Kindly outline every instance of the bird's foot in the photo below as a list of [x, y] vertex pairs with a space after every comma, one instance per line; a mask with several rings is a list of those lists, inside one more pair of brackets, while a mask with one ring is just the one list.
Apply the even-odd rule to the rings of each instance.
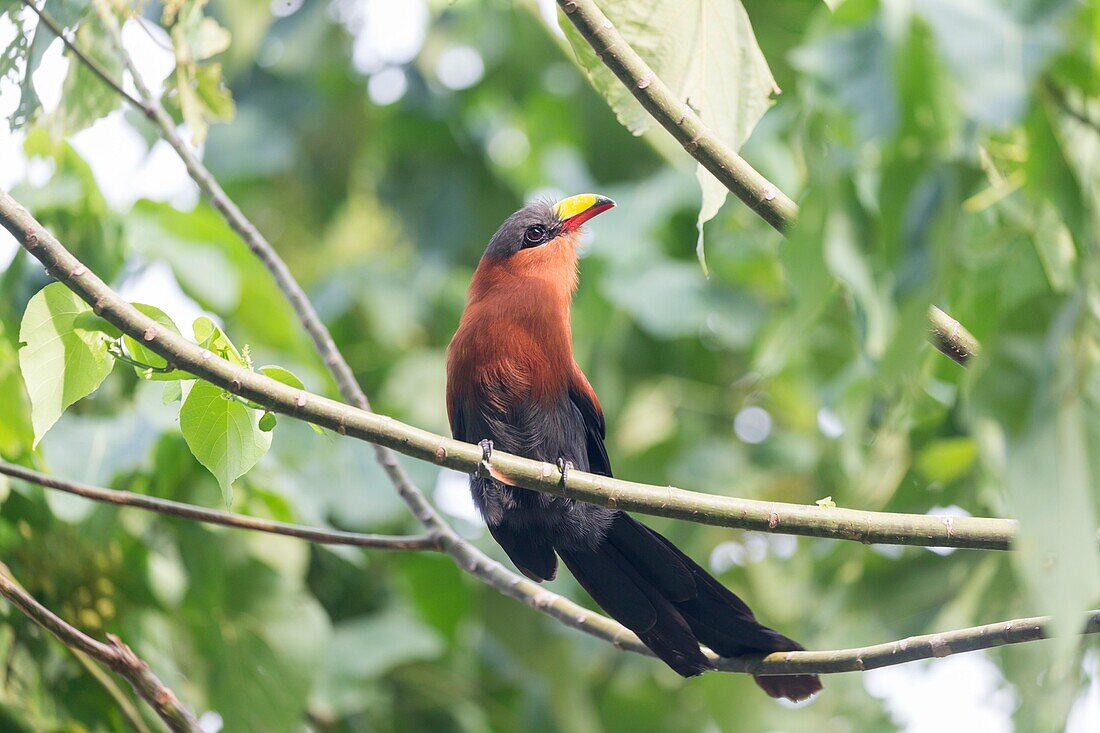
[[475, 478], [482, 478], [491, 476], [491, 458], [494, 447], [493, 441], [489, 439], [482, 439], [478, 444], [482, 451], [482, 457], [479, 465], [474, 474]]
[[561, 482], [564, 492], [568, 489], [568, 472], [576, 467], [573, 462], [568, 460], [563, 457], [559, 457], [557, 461], [557, 466], [562, 475]]

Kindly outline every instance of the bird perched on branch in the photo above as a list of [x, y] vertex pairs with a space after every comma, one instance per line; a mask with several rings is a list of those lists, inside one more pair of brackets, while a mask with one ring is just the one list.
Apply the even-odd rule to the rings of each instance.
[[[564, 483], [571, 467], [608, 476], [613, 475], [604, 443], [604, 419], [598, 397], [573, 358], [569, 307], [578, 281], [577, 249], [581, 224], [616, 205], [609, 198], [585, 193], [556, 203], [534, 201], [507, 218], [490, 240], [471, 283], [466, 308], [447, 354], [447, 403], [453, 437], [482, 445], [485, 469], [471, 479], [472, 496], [491, 533], [520, 571], [536, 582], [555, 578], [559, 556], [582, 586], [605, 611], [632, 631], [673, 670], [688, 678], [714, 667], [700, 647], [701, 643], [724, 657], [804, 649], [800, 644], [759, 623], [746, 604], [660, 534], [621, 511], [513, 486], [491, 468], [492, 448], [559, 465]], [[817, 675], [756, 676], [757, 683], [772, 697], [802, 700], [822, 689]]]

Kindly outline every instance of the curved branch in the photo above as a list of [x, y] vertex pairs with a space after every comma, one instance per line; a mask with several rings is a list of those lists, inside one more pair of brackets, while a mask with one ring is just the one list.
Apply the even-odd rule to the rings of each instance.
[[[668, 486], [653, 486], [571, 470], [568, 491], [562, 485], [560, 471], [556, 466], [499, 452], [493, 454], [493, 470], [498, 477], [523, 488], [572, 497], [592, 503], [714, 525], [771, 532], [853, 540], [868, 543], [883, 543], [982, 549], [1008, 549], [1016, 536], [1016, 524], [1013, 520], [967, 517], [946, 517], [863, 511], [750, 500], [691, 492]], [[229, 362], [163, 328], [129, 304], [67, 250], [7, 193], [0, 192], [0, 222], [56, 277], [92, 306], [95, 312], [183, 370], [270, 409], [443, 466], [470, 473], [478, 469], [482, 456], [478, 447], [435, 434], [286, 385]], [[446, 549], [461, 541], [453, 537], [442, 544]]]
[[174, 693], [150, 670], [149, 666], [115, 635], [108, 633], [108, 643], [104, 643], [90, 637], [66, 622], [40, 603], [17, 584], [4, 567], [0, 566], [0, 594], [41, 627], [53, 634], [65, 646], [94, 658], [128, 680], [138, 695], [150, 706], [172, 731], [188, 733], [202, 733], [195, 715], [182, 705]]
[[112, 88], [117, 93], [144, 113], [148, 115], [149, 111], [138, 99], [125, 90], [121, 83], [115, 79], [93, 59], [85, 53], [71, 40], [64, 34], [64, 29], [48, 14], [44, 10], [40, 10], [31, 0], [23, 0], [23, 4], [37, 15], [41, 24], [50, 30], [67, 48], [75, 57], [106, 84]]
[[[745, 204], [780, 233], [786, 233], [800, 213], [797, 204], [761, 174], [709, 129], [688, 103], [679, 98], [630, 45], [593, 0], [557, 0], [558, 5], [602, 61], [629, 90], [647, 112], [658, 122], [701, 164]], [[976, 353], [977, 342], [963, 328], [939, 330], [933, 317], [933, 344], [948, 357], [964, 366], [971, 355]], [[953, 332], [959, 339], [950, 338]]]
[[162, 499], [138, 493], [87, 485], [61, 479], [0, 460], [0, 473], [50, 489], [58, 490], [94, 501], [137, 508], [162, 514], [206, 523], [298, 538], [318, 544], [351, 546], [374, 549], [407, 550], [437, 549], [438, 543], [430, 536], [391, 536], [332, 530], [289, 523], [215, 510], [182, 502]]
[[[104, 3], [96, 3], [96, 9], [141, 98], [126, 97], [160, 129], [160, 134], [178, 154], [191, 177], [207, 199], [270, 272], [277, 285], [299, 318], [344, 399], [364, 411], [371, 411], [368, 398], [357, 382], [352, 370], [307, 296], [285, 263], [258, 229], [227, 194], [196, 154], [178, 134], [175, 123], [160, 101], [144, 82], [135, 63], [123, 46], [118, 20]], [[451, 534], [455, 540], [459, 539], [447, 522], [434, 508], [414, 483], [391, 450], [377, 443], [374, 447], [377, 460], [400, 496], [420, 523], [432, 534]]]
[[[941, 633], [918, 636], [868, 647], [820, 651], [777, 653], [763, 657], [723, 658], [708, 654], [718, 671], [770, 675], [800, 673], [822, 674], [860, 671], [1010, 644], [1029, 642], [1044, 638], [1049, 619], [1044, 617], [1018, 619]], [[529, 580], [520, 577], [475, 550], [471, 554], [459, 547], [457, 556], [463, 569], [480, 577], [514, 598], [574, 628], [611, 643], [622, 650], [649, 656], [654, 655], [634, 634], [613, 620], [585, 608]], [[152, 510], [179, 517], [266, 531], [270, 529], [242, 525], [235, 520], [252, 518], [226, 514], [235, 521], [218, 521], [203, 518], [211, 514], [224, 514], [185, 504], [160, 500], [135, 502], [131, 499], [150, 500], [144, 495], [71, 483], [0, 461], [0, 473], [95, 500]], [[447, 551], [427, 539], [415, 545], [404, 541], [418, 538], [382, 538], [395, 541], [384, 545], [374, 544], [374, 536], [334, 533], [351, 539], [369, 537], [372, 543], [336, 539], [336, 544], [416, 550]], [[302, 539], [325, 543], [327, 531], [284, 533]], [[1088, 617], [1084, 633], [1100, 633], [1100, 611], [1093, 611]]]

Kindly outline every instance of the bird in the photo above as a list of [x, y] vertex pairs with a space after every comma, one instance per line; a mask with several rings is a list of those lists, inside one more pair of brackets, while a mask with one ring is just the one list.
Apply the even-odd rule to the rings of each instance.
[[[722, 657], [804, 650], [802, 645], [757, 621], [749, 606], [661, 534], [620, 510], [511, 485], [491, 464], [493, 449], [559, 465], [564, 483], [571, 469], [613, 476], [605, 442], [605, 423], [600, 401], [573, 355], [570, 309], [578, 281], [578, 249], [582, 224], [616, 205], [610, 198], [595, 194], [581, 194], [558, 201], [534, 200], [509, 216], [491, 237], [472, 278], [465, 308], [446, 355], [446, 403], [453, 438], [481, 446], [484, 466], [469, 479], [472, 498], [491, 534], [520, 572], [537, 583], [555, 579], [559, 558], [599, 607], [636, 634], [657, 657], [685, 678], [716, 668], [701, 646], [705, 645]], [[754, 676], [757, 683], [770, 697], [804, 700], [823, 688], [817, 674]]]

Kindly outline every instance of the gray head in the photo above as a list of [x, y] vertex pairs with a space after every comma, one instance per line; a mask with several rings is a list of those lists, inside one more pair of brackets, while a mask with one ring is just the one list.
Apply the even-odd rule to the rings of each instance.
[[564, 199], [556, 203], [543, 199], [533, 201], [514, 213], [505, 220], [490, 240], [485, 252], [486, 257], [506, 259], [525, 249], [544, 246], [561, 236], [576, 231], [585, 221], [615, 206], [614, 200], [594, 194], [582, 194]]

